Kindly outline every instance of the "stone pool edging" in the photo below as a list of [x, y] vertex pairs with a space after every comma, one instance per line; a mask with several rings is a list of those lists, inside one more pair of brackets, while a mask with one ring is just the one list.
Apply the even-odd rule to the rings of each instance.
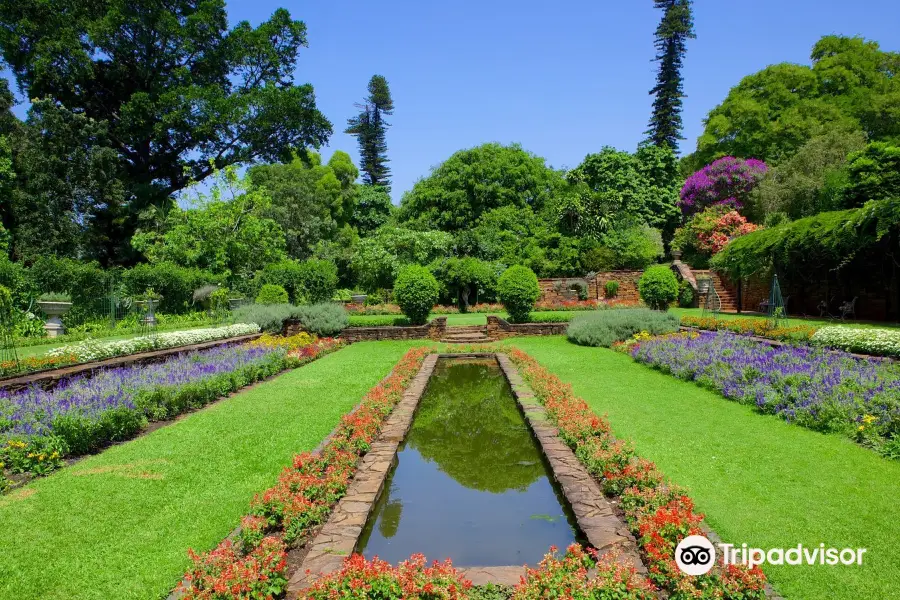
[[[494, 358], [498, 363], [513, 392], [516, 401], [551, 468], [552, 473], [572, 509], [579, 527], [592, 545], [602, 552], [619, 551], [619, 561], [634, 566], [641, 574], [646, 572], [635, 541], [623, 520], [592, 477], [558, 436], [556, 427], [550, 423], [545, 411], [510, 359], [501, 352], [475, 352], [471, 353], [432, 353], [424, 359], [422, 366], [387, 419], [377, 439], [372, 443], [370, 451], [361, 459], [346, 494], [336, 505], [326, 523], [308, 543], [306, 555], [300, 567], [290, 578], [287, 589], [287, 598], [297, 598], [320, 577], [341, 569], [346, 557], [353, 553], [372, 510], [380, 495], [397, 453], [411, 426], [419, 402], [440, 358]], [[526, 573], [525, 566], [459, 567], [462, 576], [478, 585], [489, 584], [516, 585]]]

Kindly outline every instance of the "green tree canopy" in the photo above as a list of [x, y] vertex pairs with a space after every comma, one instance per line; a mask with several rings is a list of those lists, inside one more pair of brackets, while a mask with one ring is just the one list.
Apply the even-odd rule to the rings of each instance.
[[322, 165], [320, 156], [314, 152], [308, 152], [288, 163], [277, 163], [253, 166], [248, 171], [248, 177], [251, 183], [251, 190], [263, 192], [272, 199], [270, 203], [259, 214], [276, 222], [285, 233], [287, 251], [291, 257], [303, 259], [311, 256], [318, 242], [332, 240], [339, 229], [351, 219], [357, 190], [355, 183], [358, 173], [349, 156], [344, 152], [336, 151], [327, 165]]
[[137, 232], [132, 241], [136, 249], [141, 252], [152, 262], [171, 262], [182, 266], [203, 269], [216, 274], [224, 274], [235, 279], [249, 280], [255, 272], [263, 269], [268, 264], [286, 260], [284, 232], [274, 220], [261, 216], [271, 206], [271, 200], [264, 191], [251, 188], [248, 178], [239, 179], [233, 168], [227, 168], [219, 177], [209, 195], [199, 195], [194, 203], [195, 207], [184, 210], [176, 207], [169, 212], [161, 231]]
[[[317, 110], [312, 86], [292, 84], [299, 48], [306, 45], [306, 26], [281, 8], [256, 28], [244, 21], [229, 29], [224, 0], [174, 0], [165, 4], [151, 0], [99, 0], [95, 2], [73, 2], [69, 0], [24, 0], [0, 3], [0, 52], [27, 97], [46, 100], [105, 131], [105, 139], [91, 142], [116, 152], [124, 191], [121, 200], [111, 205], [108, 213], [123, 209], [125, 214], [97, 217], [123, 224], [121, 232], [111, 231], [118, 239], [109, 242], [120, 250], [111, 259], [128, 259], [124, 251], [139, 216], [147, 207], [168, 205], [174, 193], [228, 165], [283, 158], [292, 149], [324, 144], [331, 133], [331, 123]], [[76, 147], [58, 151], [58, 156], [68, 156], [80, 150]], [[56, 131], [44, 128], [44, 135], [55, 136]]]
[[429, 176], [419, 180], [403, 197], [399, 212], [400, 221], [420, 228], [456, 232], [470, 228], [484, 214], [490, 210], [506, 206], [539, 211], [566, 185], [562, 173], [547, 166], [545, 160], [526, 151], [516, 144], [504, 146], [495, 142], [469, 149], [459, 151], [433, 170]]
[[452, 250], [453, 238], [449, 233], [438, 231], [419, 231], [388, 225], [379, 229], [367, 237], [360, 239], [356, 246], [352, 261], [352, 266], [361, 286], [368, 291], [391, 288], [399, 272], [404, 266], [412, 264], [426, 265], [438, 258], [448, 256]]
[[673, 230], [680, 213], [677, 207], [679, 182], [677, 161], [673, 151], [667, 147], [644, 145], [633, 154], [605, 146], [599, 153], [588, 155], [580, 165], [568, 173], [567, 177], [576, 192], [562, 196], [556, 207], [561, 224], [565, 230], [575, 234], [596, 238], [619, 220], [635, 220], [660, 229]]
[[882, 51], [877, 43], [855, 37], [825, 36], [812, 48], [812, 66], [785, 63], [771, 66], [745, 78], [731, 90], [724, 102], [712, 110], [706, 119], [704, 132], [698, 140], [697, 153], [688, 160], [693, 167], [699, 167], [720, 156], [752, 157], [775, 163], [792, 154], [813, 137], [823, 134], [828, 129], [862, 130], [873, 140], [896, 139], [900, 134], [900, 80], [895, 76], [900, 69], [900, 53]]
[[379, 186], [364, 185], [359, 187], [356, 196], [351, 223], [361, 235], [366, 235], [384, 225], [390, 220], [395, 208], [386, 189]]
[[869, 200], [894, 199], [900, 199], [900, 146], [881, 142], [870, 144], [865, 148], [851, 154], [848, 158], [848, 180], [844, 195], [846, 202], [848, 206], [860, 206]]

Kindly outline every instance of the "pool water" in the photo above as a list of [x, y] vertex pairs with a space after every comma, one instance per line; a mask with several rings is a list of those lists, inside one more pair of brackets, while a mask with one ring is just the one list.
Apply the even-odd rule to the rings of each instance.
[[563, 548], [575, 541], [584, 541], [565, 500], [552, 478], [547, 464], [518, 407], [508, 383], [495, 359], [472, 359], [440, 358], [420, 403], [407, 438], [399, 448], [396, 462], [385, 483], [385, 489], [372, 511], [356, 549], [369, 558], [377, 556], [394, 564], [418, 552], [430, 559], [451, 558], [456, 566], [536, 565], [552, 545]]

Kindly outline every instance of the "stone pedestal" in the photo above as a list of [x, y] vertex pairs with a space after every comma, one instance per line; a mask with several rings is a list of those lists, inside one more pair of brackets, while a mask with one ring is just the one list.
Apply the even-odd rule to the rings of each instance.
[[65, 314], [71, 309], [72, 303], [68, 302], [51, 302], [38, 302], [38, 305], [44, 313], [48, 315], [48, 319], [43, 327], [47, 332], [47, 337], [54, 338], [65, 334], [65, 328], [60, 317]]

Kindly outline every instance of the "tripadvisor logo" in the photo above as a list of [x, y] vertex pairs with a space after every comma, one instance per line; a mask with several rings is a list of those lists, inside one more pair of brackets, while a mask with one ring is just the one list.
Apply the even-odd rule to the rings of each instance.
[[[757, 548], [750, 548], [746, 543], [738, 547], [732, 544], [720, 543], [719, 545], [724, 565], [744, 565], [751, 568], [764, 564], [797, 566], [802, 565], [862, 565], [864, 555], [868, 550], [864, 548], [826, 548], [824, 543], [812, 548], [806, 547], [801, 544], [791, 548], [773, 548], [767, 551]], [[684, 538], [675, 549], [675, 561], [681, 571], [689, 575], [703, 575], [710, 571], [715, 563], [717, 552], [715, 547], [705, 536], [694, 535]]]

